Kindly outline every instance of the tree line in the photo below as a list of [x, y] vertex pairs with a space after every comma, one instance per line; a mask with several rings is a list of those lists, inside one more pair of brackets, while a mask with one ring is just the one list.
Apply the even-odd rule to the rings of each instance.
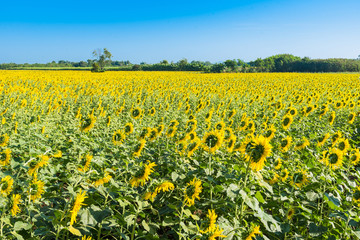
[[95, 58], [85, 61], [73, 62], [62, 60], [57, 62], [53, 61], [49, 63], [43, 64], [37, 63], [33, 64], [23, 63], [25, 64], [6, 63], [0, 64], [0, 69], [76, 69], [91, 70], [95, 72], [101, 72], [105, 70], [120, 71], [197, 71], [218, 73], [227, 72], [360, 72], [360, 56], [356, 59], [333, 58], [327, 59], [311, 59], [307, 57], [303, 58], [289, 54], [281, 54], [268, 57], [263, 59], [259, 58], [254, 61], [245, 62], [240, 59], [228, 60], [218, 63], [212, 63], [208, 61], [192, 61], [190, 62], [186, 59], [182, 59], [177, 62], [170, 62], [163, 60], [158, 63], [150, 64], [143, 62], [139, 64], [135, 64], [128, 61], [115, 61], [111, 60], [112, 54], [105, 49], [92, 52]]

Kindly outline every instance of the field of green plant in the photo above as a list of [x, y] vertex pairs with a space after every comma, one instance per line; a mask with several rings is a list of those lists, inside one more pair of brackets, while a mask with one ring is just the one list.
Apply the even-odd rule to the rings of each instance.
[[0, 239], [130, 239], [259, 239], [360, 239], [360, 92], [359, 74], [309, 74], [287, 73], [231, 74], [208, 74], [177, 72], [107, 72], [99, 74], [80, 71], [0, 71], [0, 206], [1, 212]]

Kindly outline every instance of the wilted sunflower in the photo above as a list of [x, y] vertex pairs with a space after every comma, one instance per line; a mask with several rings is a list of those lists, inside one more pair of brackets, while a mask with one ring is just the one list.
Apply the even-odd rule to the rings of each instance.
[[343, 156], [343, 152], [337, 148], [333, 148], [331, 149], [330, 149], [325, 159], [325, 164], [330, 167], [334, 170], [341, 167], [342, 165]]
[[19, 205], [21, 202], [21, 196], [18, 194], [12, 194], [10, 205], [10, 211], [12, 216], [16, 216], [16, 215], [21, 212], [20, 211]]
[[358, 187], [354, 189], [353, 196], [353, 200], [355, 204], [359, 207], [360, 207], [360, 186], [358, 186]]
[[264, 167], [266, 158], [267, 157], [271, 154], [271, 149], [272, 147], [267, 138], [266, 138], [262, 136], [257, 136], [252, 139], [253, 140], [247, 141], [246, 140], [243, 147], [242, 145], [242, 152], [246, 153], [245, 154], [245, 159], [246, 161], [250, 161], [250, 163], [249, 167], [254, 171], [259, 171]]
[[86, 132], [90, 131], [93, 128], [96, 121], [96, 118], [92, 115], [94, 114], [90, 114], [88, 117], [88, 118], [82, 120], [81, 125], [81, 131]]
[[137, 108], [132, 108], [130, 112], [132, 118], [137, 119], [139, 119], [141, 117], [142, 111], [139, 107], [135, 107]]
[[195, 177], [194, 177], [192, 181], [188, 183], [184, 191], [184, 198], [185, 203], [189, 206], [191, 206], [195, 204], [195, 199], [201, 200], [199, 196], [202, 191], [201, 180], [200, 180]]
[[135, 157], [140, 157], [142, 151], [145, 146], [146, 142], [146, 140], [145, 139], [141, 139], [140, 142], [141, 143], [138, 143], [135, 147], [134, 151], [132, 155]]
[[310, 143], [307, 139], [306, 137], [303, 137], [300, 142], [297, 143], [294, 148], [295, 152], [297, 150], [302, 150], [306, 148], [306, 147], [310, 145]]
[[203, 148], [210, 153], [214, 153], [216, 150], [220, 148], [223, 141], [223, 137], [222, 134], [217, 131], [210, 131], [204, 135], [202, 142]]
[[10, 149], [6, 149], [1, 152], [0, 153], [0, 165], [3, 166], [8, 165], [10, 162], [11, 155], [11, 151]]
[[134, 131], [134, 127], [132, 123], [130, 122], [126, 124], [124, 128], [124, 131], [126, 135], [132, 134], [131, 133]]
[[327, 140], [328, 139], [330, 138], [330, 134], [328, 133], [326, 133], [326, 134], [319, 138], [318, 139], [317, 146], [320, 147], [324, 145]]
[[138, 187], [139, 185], [143, 186], [145, 183], [145, 182], [149, 180], [149, 177], [152, 172], [154, 172], [154, 170], [153, 168], [157, 165], [153, 162], [148, 162], [148, 164], [146, 164], [143, 166], [141, 168], [135, 175], [130, 181], [131, 186], [134, 187]]
[[12, 177], [8, 175], [6, 176], [5, 177], [1, 179], [1, 186], [0, 191], [1, 195], [5, 197], [9, 195], [11, 192], [13, 188], [13, 183], [14, 181]]
[[287, 152], [289, 150], [292, 143], [292, 137], [290, 136], [288, 136], [284, 138], [280, 141], [280, 148], [281, 152]]
[[294, 186], [298, 188], [300, 188], [306, 184], [309, 181], [308, 178], [307, 172], [304, 170], [298, 170], [292, 175], [291, 184]]
[[119, 146], [122, 145], [125, 140], [126, 136], [124, 132], [125, 131], [123, 131], [119, 129], [120, 130], [115, 131], [112, 137], [112, 142], [115, 146]]
[[9, 136], [6, 134], [4, 134], [0, 136], [0, 147], [4, 147], [8, 144], [9, 140]]
[[359, 149], [355, 149], [351, 151], [350, 160], [351, 164], [355, 166], [359, 164], [360, 162], [360, 154]]
[[283, 117], [282, 124], [282, 126], [284, 130], [288, 130], [288, 127], [289, 129], [291, 123], [293, 122], [293, 118], [292, 115], [288, 115], [290, 114], [286, 115]]
[[333, 125], [336, 115], [335, 116], [335, 111], [332, 111], [330, 116], [328, 120], [330, 125]]
[[350, 145], [348, 139], [343, 138], [339, 138], [337, 141], [337, 148], [345, 154], [350, 148]]

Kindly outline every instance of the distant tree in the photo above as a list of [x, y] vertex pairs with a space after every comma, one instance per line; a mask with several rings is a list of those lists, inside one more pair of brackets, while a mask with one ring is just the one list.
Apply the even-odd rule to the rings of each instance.
[[177, 64], [179, 68], [179, 70], [184, 70], [187, 64], [188, 64], [188, 60], [185, 58], [183, 59], [182, 59], [178, 62], [177, 63]]
[[166, 60], [162, 60], [160, 63], [160, 64], [167, 65], [170, 63]]
[[132, 68], [133, 71], [137, 71], [141, 70], [142, 66], [138, 64], [134, 64], [132, 67]]
[[94, 72], [101, 72], [105, 71], [105, 67], [106, 65], [111, 63], [111, 59], [112, 55], [106, 48], [102, 49], [98, 49], [93, 51], [93, 57], [95, 57], [92, 70]]
[[236, 65], [237, 67], [237, 62], [234, 60], [226, 60], [224, 63], [226, 67], [230, 69], [231, 71], [235, 71]]

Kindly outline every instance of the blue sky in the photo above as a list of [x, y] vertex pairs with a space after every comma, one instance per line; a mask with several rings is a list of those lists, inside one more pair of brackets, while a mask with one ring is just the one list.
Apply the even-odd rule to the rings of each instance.
[[328, 58], [333, 57], [356, 58], [360, 53], [360, 19], [359, 14], [360, 0], [335, 1], [331, 0], [282, 0], [272, 1], [268, 0], [194, 1], [187, 0], [177, 1], [72, 1], [68, 0], [56, 1], [17, 1], [3, 0], [0, 6], [0, 62], [31, 63], [63, 60], [78, 61], [92, 58], [91, 53], [94, 49], [106, 47], [113, 55], [115, 60], [129, 60], [134, 63], [146, 62], [155, 63], [165, 59], [175, 62], [183, 58], [216, 62], [231, 59], [254, 60], [259, 57], [264, 58], [275, 54], [288, 53], [303, 57], [318, 58]]

